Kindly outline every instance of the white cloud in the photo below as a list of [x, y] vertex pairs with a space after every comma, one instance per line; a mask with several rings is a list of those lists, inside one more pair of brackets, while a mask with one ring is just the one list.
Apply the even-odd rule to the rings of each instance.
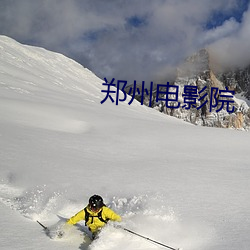
[[216, 40], [215, 42], [210, 45], [210, 49], [216, 58], [216, 61], [220, 64], [231, 67], [238, 66], [247, 66], [250, 62], [250, 57], [249, 53], [250, 49], [250, 8], [244, 14], [242, 21], [234, 31], [221, 39]]
[[232, 35], [233, 34], [237, 33], [240, 27], [240, 25], [233, 17], [228, 20], [225, 21], [222, 25], [212, 29], [204, 31], [204, 34], [202, 35], [200, 40], [201, 44], [210, 44], [215, 41], [217, 41], [221, 39]]
[[[74, 0], [70, 1], [64, 0], [54, 0], [34, 1], [30, 0], [14, 1], [1, 0], [0, 5], [0, 33], [8, 35], [20, 41], [34, 43], [52, 50], [56, 50], [76, 59], [102, 77], [114, 77], [135, 80], [154, 80], [156, 76], [163, 76], [166, 68], [171, 67], [182, 59], [204, 46], [213, 43], [215, 48], [221, 48], [220, 42], [230, 47], [229, 43], [235, 43], [235, 38], [229, 35], [239, 33], [240, 38], [249, 37], [248, 26], [244, 24], [239, 24], [233, 19], [225, 21], [220, 27], [207, 31], [204, 28], [214, 12], [219, 11], [229, 14], [238, 4], [238, 0], [199, 0], [184, 0], [180, 1], [172, 0], [115, 0]], [[128, 22], [132, 17], [137, 17], [144, 21], [143, 25], [135, 26]], [[246, 24], [247, 14], [244, 19]]]

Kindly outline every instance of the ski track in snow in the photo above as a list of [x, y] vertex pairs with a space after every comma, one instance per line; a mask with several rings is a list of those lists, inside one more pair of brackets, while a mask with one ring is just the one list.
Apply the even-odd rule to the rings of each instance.
[[[101, 249], [103, 250], [124, 248], [123, 243], [118, 243], [122, 240], [128, 242], [126, 249], [142, 249], [146, 250], [155, 249], [162, 249], [162, 247], [156, 244], [129, 233], [121, 229], [114, 228], [113, 223], [105, 227], [100, 234], [98, 239], [93, 242], [89, 240], [87, 229], [82, 222], [67, 230], [62, 240], [57, 238], [57, 231], [64, 227], [65, 220], [59, 220], [57, 214], [61, 214], [68, 218], [76, 211], [83, 208], [81, 204], [66, 200], [62, 193], [51, 193], [46, 186], [38, 187], [26, 191], [11, 185], [11, 183], [0, 183], [0, 201], [9, 208], [16, 211], [26, 218], [35, 222], [38, 220], [44, 222], [46, 226], [50, 229], [50, 237], [57, 241], [61, 241], [72, 246], [73, 245], [79, 244], [79, 249], [86, 250], [96, 250]], [[180, 220], [173, 210], [173, 209], [164, 205], [164, 197], [160, 195], [142, 195], [126, 198], [106, 197], [109, 201], [107, 205], [119, 213], [123, 218], [122, 226], [149, 238], [151, 237], [155, 240], [168, 245], [177, 247], [181, 244], [185, 245], [187, 250], [195, 246], [198, 249], [199, 244], [204, 244], [204, 238], [200, 243], [197, 239], [198, 229], [192, 231], [190, 225], [188, 226]], [[166, 239], [165, 243], [159, 239]]]

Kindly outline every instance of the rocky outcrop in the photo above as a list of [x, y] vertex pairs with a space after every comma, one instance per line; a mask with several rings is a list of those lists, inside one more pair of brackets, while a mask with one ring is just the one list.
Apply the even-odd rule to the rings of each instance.
[[250, 64], [249, 66], [245, 68], [241, 68], [228, 70], [226, 72], [220, 73], [217, 74], [219, 79], [226, 85], [224, 86], [228, 86], [232, 88], [238, 93], [239, 93], [244, 97], [249, 100], [250, 100]]
[[[155, 109], [168, 115], [176, 117], [197, 125], [213, 127], [229, 128], [245, 130], [250, 130], [250, 109], [248, 105], [250, 105], [250, 66], [243, 69], [238, 69], [222, 71], [219, 71], [218, 68], [222, 68], [215, 64], [210, 56], [209, 51], [204, 49], [187, 58], [176, 70], [176, 79], [169, 84], [175, 86], [168, 91], [174, 91], [176, 85], [178, 88], [178, 100], [166, 102], [165, 100], [157, 101], [156, 95], [157, 96], [164, 100], [164, 94], [158, 95], [157, 90], [157, 82], [154, 83], [153, 96], [150, 103], [149, 96], [145, 95], [143, 101], [144, 105], [150, 106]], [[197, 97], [194, 104], [190, 105], [190, 108], [187, 109], [185, 100], [183, 94], [185, 94], [185, 86], [189, 86], [193, 89], [197, 89]], [[218, 101], [219, 99], [220, 105], [223, 104], [223, 108], [218, 112], [219, 107], [215, 105]], [[137, 95], [135, 98], [141, 103], [141, 95]], [[213, 87], [218, 89], [217, 94]], [[173, 99], [173, 95], [170, 94], [170, 99]], [[223, 95], [228, 95], [231, 97], [223, 97]], [[160, 87], [160, 92], [165, 92]], [[141, 92], [141, 86], [137, 86]], [[160, 83], [164, 85], [168, 83]], [[234, 90], [234, 94], [230, 92]], [[213, 94], [211, 91], [213, 88]]]
[[[225, 72], [215, 72], [212, 68], [209, 52], [204, 48], [197, 53], [186, 59], [186, 60], [177, 70], [177, 75], [176, 79], [172, 84], [179, 87], [179, 94], [178, 101], [180, 104], [179, 108], [170, 108], [163, 102], [155, 103], [154, 108], [169, 115], [177, 117], [197, 125], [228, 128], [241, 129], [249, 129], [250, 125], [250, 112], [247, 103], [243, 100], [236, 98], [237, 94], [240, 94], [246, 98], [250, 98], [250, 67], [244, 69]], [[198, 94], [195, 105], [192, 105], [191, 109], [186, 109], [183, 96], [185, 86], [193, 86], [197, 88]], [[235, 94], [227, 93], [232, 97], [224, 97], [218, 92], [215, 96], [215, 92], [211, 93], [211, 88], [218, 88], [218, 90], [225, 90], [227, 86], [228, 91], [235, 91]], [[224, 107], [218, 112], [215, 111], [219, 109], [213, 104], [221, 98], [224, 102]], [[206, 94], [206, 100], [201, 98]], [[211, 109], [211, 103], [213, 106]], [[231, 112], [234, 108], [234, 112]]]

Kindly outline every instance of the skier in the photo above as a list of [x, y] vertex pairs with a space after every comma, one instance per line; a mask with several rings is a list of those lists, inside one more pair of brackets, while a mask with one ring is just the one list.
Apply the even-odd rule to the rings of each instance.
[[110, 208], [106, 207], [101, 196], [98, 195], [94, 195], [89, 198], [89, 203], [86, 207], [70, 218], [67, 222], [67, 224], [73, 225], [80, 221], [81, 220], [85, 220], [85, 224], [89, 229], [92, 233], [92, 238], [94, 239], [97, 235], [101, 228], [104, 227], [106, 223], [110, 220], [119, 222], [121, 221], [121, 217], [112, 210]]

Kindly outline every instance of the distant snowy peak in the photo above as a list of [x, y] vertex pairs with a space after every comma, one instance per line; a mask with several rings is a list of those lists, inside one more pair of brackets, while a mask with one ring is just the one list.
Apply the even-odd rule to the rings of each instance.
[[240, 68], [229, 70], [219, 74], [217, 74], [217, 76], [220, 80], [224, 82], [226, 86], [230, 86], [234, 88], [238, 94], [247, 99], [247, 100], [250, 104], [250, 65], [244, 68]]
[[193, 77], [205, 74], [210, 70], [210, 66], [209, 53], [206, 49], [203, 49], [199, 51], [186, 59], [177, 69], [177, 77]]
[[[206, 78], [209, 77], [215, 80], [214, 85], [215, 87], [219, 83], [218, 87], [227, 87], [232, 90], [250, 100], [250, 65], [243, 68], [242, 67], [234, 68], [229, 68], [219, 64], [216, 56], [207, 49], [202, 49], [191, 56], [186, 59], [185, 62], [180, 65], [177, 70], [177, 77], [187, 77], [191, 78], [196, 77]], [[210, 76], [213, 75], [213, 78]]]
[[[160, 105], [160, 110], [165, 113], [182, 119], [191, 123], [199, 125], [217, 127], [244, 129], [249, 129], [250, 123], [250, 110], [247, 102], [241, 99], [243, 97], [247, 98], [250, 91], [250, 85], [249, 68], [225, 72], [221, 72], [221, 71], [214, 62], [215, 60], [207, 49], [202, 49], [185, 60], [177, 69], [177, 76], [173, 84], [179, 87], [179, 96], [178, 100], [180, 104], [178, 108], [172, 109], [165, 106], [163, 102]], [[225, 106], [221, 111], [217, 112], [218, 108], [211, 108], [211, 104], [214, 105], [215, 98], [214, 93], [211, 92], [212, 88], [216, 88], [219, 90], [225, 90], [227, 86], [229, 91], [234, 91], [240, 99], [239, 99], [234, 96], [234, 102], [232, 106], [229, 102], [229, 109]], [[185, 93], [185, 86], [191, 86], [196, 87], [199, 93], [196, 104], [189, 109], [185, 108], [186, 106], [184, 95], [188, 95]], [[192, 93], [188, 93], [191, 95], [189, 101], [194, 99]], [[216, 95], [216, 100], [220, 99], [220, 94]], [[234, 112], [228, 112], [228, 110], [232, 111], [234, 105]], [[205, 96], [206, 94], [206, 98], [202, 98]]]
[[[204, 86], [200, 84], [203, 80], [204, 83], [207, 82], [207, 87], [214, 87], [218, 88], [223, 89], [225, 88], [225, 84], [217, 78], [217, 76], [214, 71], [213, 69], [212, 60], [208, 50], [206, 49], [202, 49], [186, 59], [177, 69], [177, 77], [175, 81], [177, 83], [180, 85], [189, 85], [189, 83], [196, 85], [197, 85], [199, 90], [203, 88]], [[235, 90], [231, 88], [230, 88], [228, 89]]]

